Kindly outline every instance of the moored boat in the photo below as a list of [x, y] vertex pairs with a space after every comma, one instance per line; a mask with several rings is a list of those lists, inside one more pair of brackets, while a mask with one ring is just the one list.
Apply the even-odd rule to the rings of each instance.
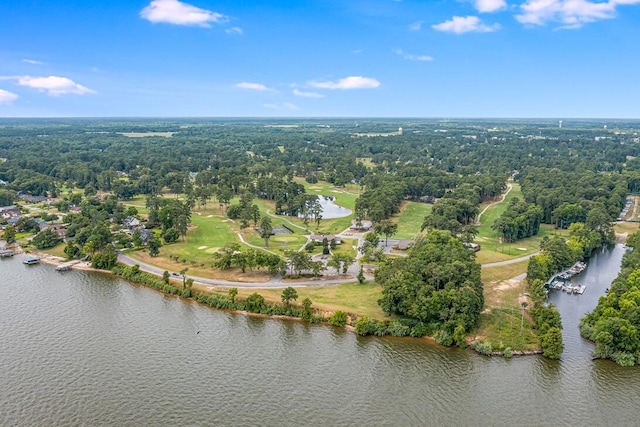
[[37, 264], [40, 262], [40, 258], [35, 256], [32, 256], [25, 258], [23, 261], [24, 264], [30, 265]]

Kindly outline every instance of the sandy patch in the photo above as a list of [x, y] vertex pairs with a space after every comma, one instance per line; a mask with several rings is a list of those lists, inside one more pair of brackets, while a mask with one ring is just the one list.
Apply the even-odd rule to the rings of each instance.
[[200, 250], [202, 250], [207, 248], [207, 246], [201, 246], [197, 248]]
[[213, 217], [213, 215], [208, 215], [207, 218], [209, 218]]
[[217, 247], [211, 247], [207, 249], [204, 251], [208, 253], [214, 253], [216, 252], [221, 248]]
[[526, 251], [527, 249], [528, 248], [524, 248], [518, 247], [520, 248], [516, 248], [521, 251]]
[[521, 281], [516, 279], [511, 279], [504, 281], [499, 285], [495, 287], [494, 286], [494, 290], [499, 291], [504, 291], [518, 287], [520, 285]]

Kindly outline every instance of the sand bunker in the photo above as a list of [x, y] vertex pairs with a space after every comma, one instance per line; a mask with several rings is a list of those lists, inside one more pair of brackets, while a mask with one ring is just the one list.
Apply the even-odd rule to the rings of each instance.
[[197, 248], [200, 250], [202, 250], [207, 248], [207, 246], [201, 246]]

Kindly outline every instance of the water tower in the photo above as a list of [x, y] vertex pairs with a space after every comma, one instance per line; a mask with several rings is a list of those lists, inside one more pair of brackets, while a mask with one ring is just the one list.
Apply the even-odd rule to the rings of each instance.
[[402, 135], [403, 133], [402, 127], [399, 127], [398, 131], [398, 135]]
[[559, 128], [562, 128], [563, 121], [561, 120], [559, 120]]

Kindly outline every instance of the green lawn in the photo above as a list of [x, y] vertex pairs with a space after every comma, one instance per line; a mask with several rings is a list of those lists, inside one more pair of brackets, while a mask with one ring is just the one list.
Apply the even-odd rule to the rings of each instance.
[[420, 229], [426, 215], [432, 212], [432, 205], [423, 203], [413, 202], [404, 202], [401, 207], [401, 212], [393, 218], [398, 225], [398, 232], [391, 238], [398, 239], [413, 239], [416, 235], [420, 233]]
[[210, 263], [214, 257], [211, 255], [228, 242], [240, 242], [236, 234], [236, 224], [225, 217], [221, 217], [217, 208], [212, 208], [200, 211], [201, 215], [193, 214], [191, 218], [192, 224], [183, 243], [181, 239], [178, 242], [161, 247], [160, 252], [161, 256], [166, 257], [170, 255], [176, 256], [199, 263]]
[[522, 200], [523, 198], [522, 192], [519, 184], [512, 183], [512, 188], [511, 190], [502, 203], [495, 204], [488, 208], [486, 212], [481, 216], [480, 220], [481, 224], [478, 228], [478, 237], [481, 238], [494, 239], [499, 235], [496, 231], [491, 229], [491, 227], [495, 221], [497, 219], [504, 213], [511, 200], [515, 198]]
[[[367, 316], [376, 319], [389, 319], [379, 306], [377, 302], [381, 297], [381, 286], [371, 282], [367, 282], [362, 285], [355, 283], [348, 283], [332, 286], [300, 287], [296, 289], [298, 296], [297, 303], [300, 304], [302, 300], [308, 297], [313, 303], [313, 308], [324, 310], [331, 312], [338, 310], [356, 314], [360, 316]], [[280, 303], [281, 299], [282, 289], [260, 289], [256, 291], [265, 297], [266, 300]], [[240, 288], [238, 296], [244, 298], [257, 290], [253, 289], [244, 289]]]

